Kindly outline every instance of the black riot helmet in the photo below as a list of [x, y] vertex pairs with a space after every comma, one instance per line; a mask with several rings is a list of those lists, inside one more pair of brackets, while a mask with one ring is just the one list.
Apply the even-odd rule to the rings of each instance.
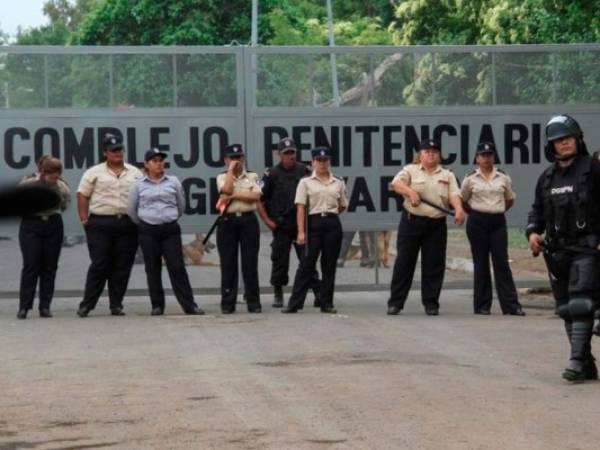
[[575, 138], [577, 142], [577, 150], [576, 154], [581, 154], [590, 155], [583, 139], [583, 133], [579, 124], [574, 118], [566, 114], [559, 114], [551, 118], [546, 125], [545, 134], [546, 132], [546, 155], [552, 155], [558, 159], [552, 143], [555, 140], [571, 136]]

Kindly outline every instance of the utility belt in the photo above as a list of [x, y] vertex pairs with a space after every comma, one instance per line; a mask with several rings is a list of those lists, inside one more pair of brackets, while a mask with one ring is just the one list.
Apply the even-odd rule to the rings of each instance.
[[595, 256], [600, 256], [600, 236], [593, 234], [588, 234], [578, 237], [561, 237], [546, 239], [543, 244], [544, 252], [552, 254], [562, 252], [568, 252], [592, 255]]

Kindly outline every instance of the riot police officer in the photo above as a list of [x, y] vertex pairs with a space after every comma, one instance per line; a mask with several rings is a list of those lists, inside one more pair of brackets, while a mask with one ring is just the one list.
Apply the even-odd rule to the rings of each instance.
[[[272, 306], [276, 308], [283, 306], [283, 286], [287, 286], [289, 279], [288, 275], [291, 247], [293, 243], [299, 262], [305, 253], [305, 246], [299, 244], [295, 241], [297, 233], [295, 195], [298, 184], [301, 179], [311, 174], [310, 168], [303, 164], [298, 162], [296, 157], [297, 151], [295, 142], [290, 138], [285, 137], [278, 144], [278, 154], [280, 162], [271, 169], [267, 169], [260, 182], [264, 207], [258, 209], [260, 215], [273, 234], [273, 240], [271, 246], [271, 256], [272, 266], [270, 283], [274, 288], [274, 302]], [[320, 283], [317, 272], [315, 271], [310, 284], [315, 296], [315, 307], [320, 306], [319, 293]]]
[[[598, 307], [596, 295], [600, 279], [600, 265], [598, 250], [600, 239], [600, 210], [597, 205], [597, 200], [600, 196], [600, 163], [589, 156], [580, 126], [572, 117], [562, 114], [551, 118], [546, 126], [547, 154], [553, 154], [555, 161], [541, 174], [536, 185], [535, 198], [528, 220], [526, 232], [531, 250], [536, 255], [543, 251], [556, 303], [556, 312], [563, 318], [570, 345], [570, 359], [561, 377], [569, 381], [577, 382], [599, 378], [591, 349], [591, 339], [595, 311]], [[545, 240], [541, 236], [545, 231]]]

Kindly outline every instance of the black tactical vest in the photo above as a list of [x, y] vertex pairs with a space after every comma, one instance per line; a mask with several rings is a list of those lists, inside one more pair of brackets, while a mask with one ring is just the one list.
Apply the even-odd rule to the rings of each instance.
[[272, 218], [287, 216], [295, 212], [296, 208], [294, 202], [297, 186], [300, 180], [311, 172], [305, 165], [298, 163], [290, 170], [286, 170], [281, 163], [273, 167], [270, 172], [271, 176], [272, 190], [271, 198], [267, 205], [267, 211]]
[[590, 209], [598, 206], [591, 201], [591, 187], [589, 181], [592, 159], [588, 156], [580, 156], [567, 168], [561, 170], [554, 164], [545, 171], [542, 187], [542, 196], [547, 233], [553, 238], [574, 238], [595, 232], [598, 224], [594, 223], [594, 215]]

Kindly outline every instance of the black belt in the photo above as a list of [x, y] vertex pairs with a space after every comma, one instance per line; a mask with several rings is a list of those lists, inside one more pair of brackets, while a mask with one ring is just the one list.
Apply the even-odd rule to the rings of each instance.
[[248, 211], [244, 212], [239, 212], [229, 213], [225, 213], [224, 216], [229, 217], [238, 217], [252, 215], [254, 214], [254, 211]]
[[310, 214], [309, 217], [336, 217], [339, 215], [335, 213], [326, 212], [322, 212], [320, 213]]
[[405, 210], [403, 210], [402, 215], [405, 220], [416, 220], [429, 221], [431, 222], [444, 221], [445, 223], [446, 217], [434, 218], [414, 214], [409, 212]]
[[471, 210], [470, 214], [482, 215], [491, 216], [503, 216], [504, 214], [504, 212], [491, 213], [492, 212], [484, 212], [475, 210]]
[[60, 216], [60, 214], [56, 213], [52, 213], [54, 214], [42, 215], [36, 215], [24, 216], [23, 218], [24, 220], [37, 221], [47, 222], [50, 220]]
[[94, 217], [107, 218], [113, 218], [120, 219], [124, 217], [130, 217], [125, 213], [121, 214], [108, 215], [94, 214], [90, 214], [90, 218]]

